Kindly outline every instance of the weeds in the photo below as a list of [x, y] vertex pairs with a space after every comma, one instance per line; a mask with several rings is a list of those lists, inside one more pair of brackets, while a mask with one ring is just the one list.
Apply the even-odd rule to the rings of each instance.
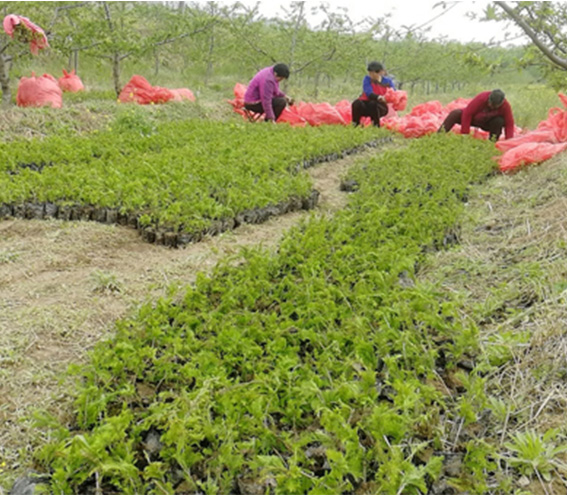
[[20, 255], [20, 253], [12, 251], [13, 250], [4, 250], [0, 251], [0, 265], [3, 264], [11, 263], [19, 259]]
[[115, 274], [99, 270], [95, 270], [91, 275], [91, 277], [93, 284], [93, 292], [104, 293], [121, 293], [123, 289], [123, 283], [119, 281]]
[[[541, 435], [532, 429], [524, 432], [517, 432], [511, 436], [511, 440], [505, 443], [505, 447], [515, 455], [513, 457], [505, 456], [502, 457], [513, 467], [519, 470], [521, 474], [531, 477], [535, 475], [540, 479], [550, 482], [552, 472], [557, 469], [567, 475], [567, 464], [560, 459], [560, 454], [567, 452], [567, 446], [564, 437], [558, 439], [560, 436], [558, 430], [552, 429]], [[558, 445], [558, 440], [562, 443]]]

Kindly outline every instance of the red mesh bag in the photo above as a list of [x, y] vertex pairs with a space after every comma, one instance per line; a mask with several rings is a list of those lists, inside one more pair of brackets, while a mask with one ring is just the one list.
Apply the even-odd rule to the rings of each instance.
[[301, 116], [297, 105], [293, 105], [285, 108], [277, 120], [278, 123], [287, 123], [293, 126], [300, 127], [304, 127], [308, 124], [304, 117]]
[[391, 88], [388, 88], [385, 93], [384, 97], [387, 103], [392, 106], [395, 111], [402, 111], [406, 109], [407, 103], [407, 92], [399, 90], [395, 90]]
[[156, 104], [165, 103], [175, 98], [174, 93], [169, 89], [157, 86], [153, 86], [143, 77], [135, 74], [128, 83], [123, 88], [119, 96], [119, 101], [123, 103], [133, 102], [144, 105], [147, 104]]
[[537, 130], [521, 135], [516, 136], [510, 139], [498, 141], [495, 146], [499, 151], [506, 152], [520, 145], [528, 143], [553, 143], [555, 138], [553, 132], [550, 130]]
[[170, 91], [173, 93], [174, 97], [172, 101], [178, 102], [183, 101], [189, 101], [194, 102], [196, 99], [192, 91], [186, 88], [170, 89]]
[[21, 16], [12, 14], [6, 16], [3, 21], [3, 28], [7, 35], [14, 40], [24, 43], [29, 43], [31, 53], [37, 55], [40, 50], [48, 47], [49, 46], [47, 38], [43, 29], [32, 22], [28, 18]]
[[234, 111], [242, 116], [247, 119], [248, 117], [244, 109], [244, 97], [247, 87], [243, 84], [237, 82], [233, 90], [235, 96], [234, 100], [225, 100], [232, 105]]
[[347, 100], [341, 100], [335, 104], [335, 108], [339, 113], [343, 119], [347, 123], [352, 121], [352, 103]]
[[563, 151], [567, 148], [567, 142], [555, 144], [549, 143], [541, 143], [529, 142], [520, 145], [508, 151], [502, 155], [498, 161], [500, 166], [500, 170], [504, 172], [509, 172], [521, 166], [537, 163], [544, 161]]
[[311, 126], [319, 126], [325, 124], [339, 124], [346, 125], [346, 121], [338, 110], [329, 103], [301, 103], [298, 108], [300, 116], [304, 118]]
[[57, 81], [53, 76], [46, 74], [40, 77], [36, 77], [34, 72], [31, 78], [22, 77], [19, 82], [16, 101], [18, 106], [27, 107], [33, 107], [50, 106], [53, 108], [62, 108], [62, 91]]
[[77, 92], [82, 91], [85, 89], [83, 84], [81, 80], [78, 75], [77, 76], [74, 69], [69, 73], [63, 68], [63, 76], [58, 79], [58, 83], [62, 90], [66, 92]]

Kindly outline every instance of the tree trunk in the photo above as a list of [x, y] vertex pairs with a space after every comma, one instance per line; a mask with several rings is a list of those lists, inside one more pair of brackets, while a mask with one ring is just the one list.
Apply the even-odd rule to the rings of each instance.
[[154, 48], [154, 76], [158, 77], [160, 65], [159, 54], [158, 47]]
[[0, 54], [0, 87], [2, 91], [2, 106], [9, 106], [11, 103], [11, 92], [9, 82], [9, 73], [10, 57]]
[[211, 34], [209, 38], [209, 45], [207, 61], [207, 67], [205, 77], [205, 86], [208, 86], [210, 77], [211, 77], [213, 69], [213, 56], [215, 45], [215, 37], [214, 26], [211, 30]]
[[68, 66], [69, 70], [74, 70], [76, 74], [78, 71], [78, 50], [73, 50], [69, 55]]
[[118, 53], [113, 54], [112, 68], [113, 78], [116, 95], [118, 97], [121, 91], [120, 76], [120, 58]]
[[[296, 2], [294, 8], [298, 9], [296, 14], [294, 28], [291, 41], [289, 61], [288, 65], [291, 72], [295, 62], [295, 53], [298, 39], [298, 35], [301, 28], [301, 25], [305, 18], [304, 7], [305, 9], [305, 2]], [[287, 89], [287, 79], [284, 82], [284, 93]]]
[[320, 74], [321, 73], [317, 72], [314, 79], [314, 98], [318, 98], [319, 88]]

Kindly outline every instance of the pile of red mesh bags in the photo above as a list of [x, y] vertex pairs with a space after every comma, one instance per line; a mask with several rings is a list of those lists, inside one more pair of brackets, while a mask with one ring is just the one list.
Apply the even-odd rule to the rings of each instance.
[[560, 93], [559, 98], [565, 108], [554, 108], [550, 109], [546, 120], [539, 123], [536, 130], [527, 132], [511, 139], [497, 142], [495, 147], [504, 153], [497, 160], [501, 171], [512, 171], [522, 166], [541, 162], [548, 159], [567, 148], [567, 103], [567, 97]]
[[[286, 122], [293, 126], [302, 126], [309, 125], [313, 126], [328, 125], [347, 125], [351, 123], [352, 119], [351, 102], [347, 100], [343, 100], [333, 105], [325, 102], [321, 103], [312, 103], [300, 102], [294, 105], [286, 107], [278, 119], [278, 122]], [[407, 94], [403, 91], [396, 91], [389, 89], [385, 96], [389, 108], [389, 112], [388, 116], [397, 116], [397, 111], [405, 109], [407, 102]], [[227, 100], [232, 106], [234, 111], [242, 115], [246, 118], [249, 118], [249, 114], [244, 110], [244, 97], [246, 90], [246, 86], [238, 82], [234, 88], [234, 100]]]
[[144, 105], [149, 104], [158, 104], [165, 103], [169, 101], [195, 101], [195, 96], [188, 88], [170, 89], [158, 86], [153, 86], [143, 77], [135, 74], [123, 88], [119, 96], [119, 101], [123, 103], [133, 102]]

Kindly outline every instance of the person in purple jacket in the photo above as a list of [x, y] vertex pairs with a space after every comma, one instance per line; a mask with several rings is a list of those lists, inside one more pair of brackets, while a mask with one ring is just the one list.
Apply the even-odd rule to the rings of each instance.
[[280, 63], [273, 66], [267, 67], [259, 71], [253, 78], [248, 86], [244, 96], [244, 107], [248, 110], [256, 113], [265, 115], [265, 121], [271, 121], [275, 122], [283, 111], [287, 104], [293, 104], [293, 100], [285, 95], [279, 88], [279, 82], [289, 78], [290, 71], [287, 65]]

